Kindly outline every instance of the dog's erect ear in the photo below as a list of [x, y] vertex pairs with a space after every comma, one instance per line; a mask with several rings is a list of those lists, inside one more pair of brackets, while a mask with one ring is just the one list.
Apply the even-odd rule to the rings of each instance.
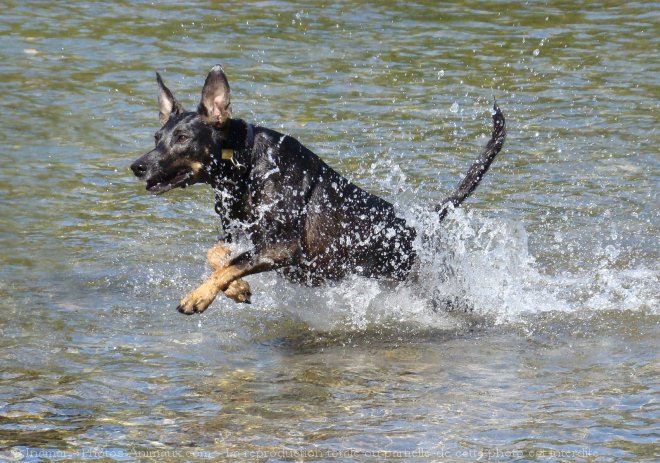
[[215, 65], [210, 71], [206, 79], [202, 92], [201, 101], [198, 107], [198, 112], [201, 118], [206, 122], [217, 127], [222, 127], [231, 118], [230, 93], [230, 88], [226, 77], [220, 65]]
[[178, 103], [169, 89], [165, 85], [159, 73], [156, 73], [157, 81], [159, 89], [158, 97], [159, 109], [159, 117], [161, 125], [164, 125], [169, 119], [171, 114], [178, 114], [184, 112], [184, 108]]

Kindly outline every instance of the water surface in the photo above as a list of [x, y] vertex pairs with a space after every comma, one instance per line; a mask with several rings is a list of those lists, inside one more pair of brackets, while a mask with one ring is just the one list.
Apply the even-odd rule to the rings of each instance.
[[[659, 37], [658, 4], [647, 2], [331, 2], [75, 2], [8, 2], [0, 13], [0, 156], [0, 459], [29, 461], [96, 460], [103, 461], [519, 461], [650, 462], [658, 459], [658, 155]], [[196, 106], [205, 73], [215, 63], [223, 64], [232, 85], [234, 115], [293, 135], [360, 186], [391, 201], [428, 239], [422, 246], [418, 281], [398, 286], [355, 278], [324, 288], [302, 288], [267, 274], [249, 277], [255, 296], [251, 307], [220, 299], [202, 316], [184, 317], [174, 311], [179, 299], [208, 273], [203, 256], [219, 231], [210, 189], [200, 186], [152, 198], [127, 170], [131, 161], [150, 148], [157, 121], [155, 70], [159, 70], [174, 93], [189, 109]], [[440, 226], [430, 212], [458, 180], [487, 138], [493, 97], [507, 115], [510, 138], [477, 193]], [[462, 310], [436, 310], [447, 300]]]

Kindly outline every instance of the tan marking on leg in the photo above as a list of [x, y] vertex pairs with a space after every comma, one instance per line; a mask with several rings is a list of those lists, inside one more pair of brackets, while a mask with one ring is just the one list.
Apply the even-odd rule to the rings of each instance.
[[[208, 261], [214, 271], [218, 271], [223, 269], [227, 266], [232, 250], [224, 243], [218, 243], [210, 248], [207, 254]], [[245, 281], [240, 279], [232, 282], [226, 290], [224, 291], [226, 296], [235, 301], [241, 303], [250, 303], [251, 291], [249, 284]]]
[[227, 290], [231, 283], [237, 279], [241, 274], [242, 270], [235, 266], [230, 266], [214, 272], [205, 282], [182, 299], [178, 307], [179, 311], [186, 314], [201, 313], [206, 310], [213, 301], [219, 292]]
[[225, 295], [236, 302], [243, 303], [250, 303], [251, 291], [249, 284], [245, 281], [241, 279], [232, 279], [227, 281], [219, 277], [229, 269], [227, 266], [232, 252], [229, 246], [224, 243], [218, 243], [210, 248], [207, 253], [207, 259], [213, 270], [212, 275], [203, 283], [197, 288], [182, 299], [178, 307], [179, 311], [186, 314], [200, 313], [207, 309], [220, 291], [224, 291]]
[[219, 288], [214, 283], [213, 279], [209, 277], [204, 283], [184, 297], [177, 308], [181, 312], [186, 314], [201, 313], [211, 304], [219, 292]]
[[232, 281], [224, 292], [226, 296], [235, 301], [241, 303], [250, 303], [251, 293], [251, 289], [249, 283], [242, 279], [238, 279], [233, 281]]
[[207, 253], [207, 258], [209, 263], [214, 271], [220, 270], [226, 267], [229, 261], [231, 250], [225, 243], [218, 243], [210, 248]]

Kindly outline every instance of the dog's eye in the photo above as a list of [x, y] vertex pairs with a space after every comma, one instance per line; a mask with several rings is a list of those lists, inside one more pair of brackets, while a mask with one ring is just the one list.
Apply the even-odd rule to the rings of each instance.
[[176, 140], [177, 143], [184, 143], [189, 140], [189, 137], [186, 135], [179, 135]]

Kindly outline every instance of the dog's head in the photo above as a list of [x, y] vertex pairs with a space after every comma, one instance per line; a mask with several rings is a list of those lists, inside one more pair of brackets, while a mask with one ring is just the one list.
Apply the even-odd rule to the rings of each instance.
[[155, 135], [155, 148], [142, 156], [131, 165], [131, 169], [138, 178], [146, 180], [146, 189], [155, 194], [161, 194], [174, 188], [187, 186], [195, 183], [208, 181], [208, 174], [204, 169], [211, 159], [211, 150], [218, 142], [223, 128], [231, 118], [230, 91], [227, 79], [221, 67], [217, 65], [210, 70], [203, 87], [201, 99], [196, 112], [186, 111], [165, 85], [157, 72], [159, 113], [161, 126]]

